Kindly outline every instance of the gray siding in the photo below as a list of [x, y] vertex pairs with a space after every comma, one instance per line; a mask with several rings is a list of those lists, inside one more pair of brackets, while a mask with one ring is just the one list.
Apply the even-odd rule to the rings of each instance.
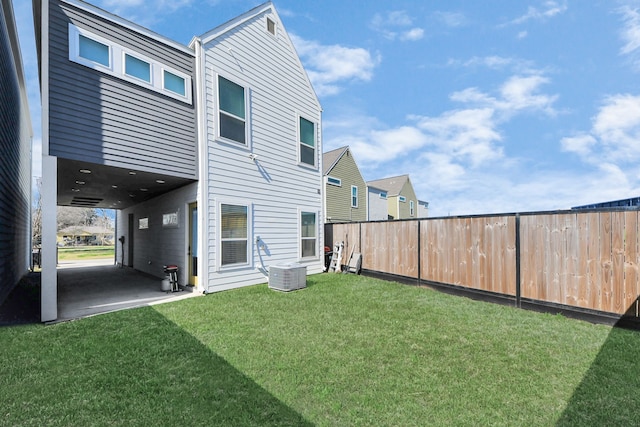
[[[204, 286], [210, 291], [267, 282], [264, 268], [283, 262], [302, 262], [310, 273], [320, 272], [322, 268], [323, 231], [321, 113], [317, 99], [293, 48], [282, 26], [278, 24], [278, 35], [274, 37], [266, 31], [265, 13], [258, 13], [250, 19], [205, 45], [205, 78], [207, 127], [209, 226], [207, 233], [208, 273], [209, 283]], [[252, 203], [251, 265], [245, 268], [232, 270], [217, 270], [217, 235], [216, 219], [218, 201], [234, 201]], [[239, 145], [217, 141], [215, 129], [217, 123], [216, 74], [249, 87], [250, 150]], [[314, 169], [298, 165], [297, 114], [316, 122], [318, 142], [316, 149], [318, 168]], [[317, 259], [300, 261], [299, 210], [317, 212]], [[258, 250], [254, 241], [259, 236], [268, 250]], [[258, 162], [253, 162], [247, 157], [250, 151], [258, 155]]]
[[160, 170], [172, 175], [188, 178], [197, 178], [197, 132], [195, 118], [195, 102], [188, 104], [135, 84], [84, 66], [69, 60], [68, 24], [70, 23], [191, 76], [193, 83], [194, 57], [130, 29], [57, 0], [50, 0], [50, 76], [49, 80], [50, 102], [50, 146], [48, 154], [59, 157], [152, 172]]
[[[133, 238], [134, 254], [133, 267], [137, 270], [162, 278], [164, 277], [163, 265], [177, 265], [179, 269], [179, 284], [186, 284], [188, 280], [187, 276], [186, 261], [187, 256], [188, 218], [187, 205], [196, 200], [197, 184], [194, 183], [117, 213], [117, 222], [116, 239], [124, 234], [126, 240], [124, 258], [126, 266], [128, 258], [129, 240]], [[163, 213], [178, 212], [178, 227], [163, 227], [162, 222]], [[131, 212], [134, 216], [134, 236], [128, 236], [128, 217]], [[137, 227], [140, 218], [148, 218], [150, 228], [141, 230]], [[117, 242], [116, 262], [120, 262], [122, 258], [121, 245]]]
[[[362, 177], [350, 150], [347, 150], [334, 167], [328, 174], [329, 176], [341, 179], [341, 186], [325, 183], [326, 213], [328, 222], [367, 221], [367, 190], [366, 183]], [[354, 208], [351, 207], [351, 186], [358, 186], [358, 207]]]
[[14, 31], [11, 9], [3, 0], [0, 9], [0, 74], [0, 137], [0, 305], [22, 277], [29, 270], [30, 244], [31, 160], [30, 156], [31, 130], [25, 95], [21, 87], [22, 65], [16, 60], [17, 36]]

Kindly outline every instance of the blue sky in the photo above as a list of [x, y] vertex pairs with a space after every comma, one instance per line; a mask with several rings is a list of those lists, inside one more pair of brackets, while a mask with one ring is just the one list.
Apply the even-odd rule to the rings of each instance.
[[[278, 0], [274, 3], [295, 45], [323, 106], [324, 151], [350, 145], [366, 181], [409, 173], [419, 199], [430, 202], [430, 216], [438, 216], [562, 209], [577, 205], [640, 196], [640, 1], [630, 0], [545, 0], [351, 1], [320, 1]], [[258, 5], [260, 0], [91, 0], [93, 4], [182, 43]], [[30, 1], [13, 1], [20, 33], [34, 125], [35, 157], [39, 156], [41, 133], [36, 62]], [[35, 164], [34, 174], [39, 175], [40, 166]]]

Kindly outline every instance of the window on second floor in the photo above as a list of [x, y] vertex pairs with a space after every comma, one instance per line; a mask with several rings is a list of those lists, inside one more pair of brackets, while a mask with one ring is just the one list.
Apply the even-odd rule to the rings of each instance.
[[410, 216], [412, 216], [413, 217], [415, 213], [414, 202], [413, 200], [410, 200], [409, 204], [410, 212]]
[[341, 186], [341, 180], [340, 178], [336, 178], [331, 176], [327, 176], [327, 183], [333, 185], [337, 186]]
[[247, 145], [246, 130], [246, 106], [245, 97], [246, 93], [245, 88], [221, 76], [218, 77], [219, 109], [219, 137]]
[[380, 198], [383, 199], [387, 199], [387, 193], [385, 192], [381, 192], [379, 195]]
[[151, 65], [149, 62], [145, 61], [127, 53], [125, 53], [125, 58], [124, 71], [126, 75], [136, 78], [148, 83], [151, 83]]
[[163, 87], [164, 89], [179, 95], [185, 96], [186, 90], [186, 80], [182, 77], [170, 72], [166, 70], [163, 70]]
[[100, 42], [83, 34], [78, 34], [78, 56], [85, 59], [108, 68], [111, 68], [111, 51], [109, 45]]
[[358, 207], [358, 187], [356, 186], [351, 186], [351, 207], [356, 208]]
[[302, 117], [299, 117], [299, 159], [300, 163], [316, 167], [316, 132], [315, 123], [312, 122]]
[[405, 201], [406, 203], [406, 197], [404, 196], [400, 196], [399, 199], [399, 201], [404, 203]]

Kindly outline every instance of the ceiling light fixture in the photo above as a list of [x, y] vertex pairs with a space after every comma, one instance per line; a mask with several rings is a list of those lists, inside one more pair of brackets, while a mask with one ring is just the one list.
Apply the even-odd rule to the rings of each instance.
[[159, 179], [155, 181], [157, 182], [156, 183], [160, 184], [164, 184], [166, 182], [163, 180]]
[[80, 169], [79, 172], [85, 174], [90, 174], [92, 173], [90, 169]]
[[140, 188], [140, 192], [141, 191], [145, 192], [149, 190], [146, 188]]
[[129, 175], [136, 175], [136, 172], [134, 171], [129, 171], [129, 173], [128, 171]]
[[117, 189], [119, 187], [117, 185], [113, 185], [111, 186], [113, 189]]
[[80, 190], [76, 188], [72, 188], [71, 191], [74, 192], [79, 192]]
[[76, 180], [75, 183], [79, 185], [85, 185], [85, 181]]

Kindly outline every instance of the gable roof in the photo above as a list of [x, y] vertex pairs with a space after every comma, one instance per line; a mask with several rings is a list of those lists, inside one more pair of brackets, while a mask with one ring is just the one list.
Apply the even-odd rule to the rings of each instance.
[[381, 179], [367, 182], [367, 185], [373, 187], [387, 191], [388, 195], [393, 196], [399, 195], [404, 185], [409, 179], [409, 175], [403, 175]]
[[323, 153], [323, 174], [326, 175], [333, 169], [340, 159], [349, 148], [348, 145], [340, 148], [330, 151]]

